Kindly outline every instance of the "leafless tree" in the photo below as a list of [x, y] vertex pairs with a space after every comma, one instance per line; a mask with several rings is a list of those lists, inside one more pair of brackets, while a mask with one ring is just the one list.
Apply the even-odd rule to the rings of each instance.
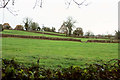
[[65, 1], [67, 2], [64, 4], [68, 5], [68, 9], [69, 7], [70, 6], [72, 2], [78, 6], [79, 7], [82, 5], [87, 6], [91, 3], [87, 3], [86, 4], [87, 0], [76, 0], [78, 1], [74, 0], [68, 0], [70, 1], [66, 0]]
[[[6, 8], [6, 7], [11, 0], [0, 0], [0, 8]], [[11, 5], [14, 5], [14, 0], [13, 0], [13, 4]]]
[[[82, 5], [87, 6], [89, 4], [85, 2], [88, 0], [78, 0], [80, 1], [76, 0], [78, 1], [74, 0], [64, 0], [66, 1], [65, 4], [69, 6], [68, 7], [70, 6], [72, 2], [73, 2], [80, 7]], [[0, 8], [7, 8], [7, 6], [10, 2], [11, 1], [13, 3], [10, 5], [14, 5], [15, 1], [15, 0], [0, 0]], [[35, 4], [33, 8], [36, 8], [34, 7], [38, 6], [42, 7], [43, 5], [43, 0], [35, 0], [35, 3], [33, 4]]]
[[36, 6], [40, 6], [42, 9], [42, 6], [43, 0], [36, 0], [35, 4], [33, 8], [33, 10]]
[[65, 36], [70, 36], [72, 31], [75, 26], [73, 25], [77, 22], [74, 20], [73, 19], [70, 15], [67, 19], [67, 21], [64, 21], [62, 25], [59, 30], [60, 33], [65, 33], [67, 35]]
[[32, 19], [31, 19], [27, 17], [26, 18], [25, 17], [23, 21], [25, 30], [28, 31], [30, 26], [32, 22]]
[[120, 40], [120, 31], [118, 30], [119, 31], [115, 31], [115, 39], [116, 39]]
[[14, 6], [15, 0], [0, 0], [0, 8], [6, 9], [12, 14], [15, 16], [18, 15], [14, 12], [17, 12], [7, 6], [11, 1], [11, 5]]
[[75, 26], [74, 24], [76, 23], [75, 19], [74, 21], [72, 17], [68, 17], [67, 20], [66, 22], [65, 20], [65, 26], [67, 27], [68, 31], [67, 35], [68, 34], [70, 36], [72, 31]]
[[[9, 12], [15, 16], [19, 14], [16, 14], [16, 11], [15, 11], [6, 5], [11, 4], [13, 7], [15, 3], [15, 0], [0, 0], [0, 8], [4, 8], [2, 9], [6, 8]], [[88, 0], [76, 0], [78, 1], [74, 0], [65, 0], [65, 3], [68, 7], [69, 9], [69, 5], [70, 6], [72, 2], [77, 5], [78, 5], [79, 8], [81, 5], [87, 6], [89, 4], [85, 2]], [[35, 0], [35, 4], [34, 2], [35, 6], [34, 4], [33, 9], [37, 6], [41, 7], [42, 9], [43, 4], [43, 0]], [[3, 13], [4, 15], [4, 12]], [[4, 19], [4, 16], [3, 17]], [[4, 21], [4, 20], [3, 19], [3, 21]]]

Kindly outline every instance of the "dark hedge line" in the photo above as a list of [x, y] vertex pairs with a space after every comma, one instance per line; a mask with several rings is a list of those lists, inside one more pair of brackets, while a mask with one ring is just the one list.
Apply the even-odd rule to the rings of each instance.
[[[38, 36], [32, 36], [18, 35], [14, 35], [6, 34], [2, 34], [2, 37], [12, 37], [19, 38], [23, 38], [36, 39], [40, 39], [47, 40], [51, 40], [64, 41], [69, 41], [82, 42], [81, 40], [69, 38], [58, 38], [52, 37]], [[101, 43], [120, 43], [120, 40], [88, 40], [85, 42], [91, 42], [96, 43], [94, 42]]]
[[13, 79], [18, 80], [120, 80], [120, 60], [116, 59], [114, 59], [106, 63], [97, 64], [93, 64], [89, 65], [85, 68], [78, 67], [72, 66], [68, 68], [64, 68], [60, 70], [60, 69], [55, 70], [42, 68], [39, 65], [39, 59], [36, 64], [34, 64], [30, 67], [26, 67], [22, 65], [21, 65], [15, 61], [13, 60], [9, 60], [3, 59], [2, 62], [2, 80], [15, 80]]
[[22, 38], [26, 38], [35, 39], [39, 39], [50, 40], [54, 40], [67, 41], [74, 41], [81, 42], [81, 40], [69, 38], [61, 38], [51, 37], [39, 36], [31, 36], [19, 35], [14, 35], [6, 34], [2, 34], [2, 37], [11, 37]]
[[93, 42], [106, 43], [120, 43], [120, 40], [87, 40], [87, 42]]

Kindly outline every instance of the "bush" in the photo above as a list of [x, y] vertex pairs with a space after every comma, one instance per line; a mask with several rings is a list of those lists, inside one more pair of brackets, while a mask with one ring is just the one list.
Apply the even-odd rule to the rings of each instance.
[[3, 26], [4, 29], [12, 29], [10, 25], [8, 24], [10, 23], [4, 23]]
[[31, 22], [30, 27], [29, 27], [32, 31], [36, 31], [38, 29], [39, 25], [39, 24], [35, 22]]
[[52, 32], [56, 32], [54, 31], [56, 30], [53, 26], [51, 30], [49, 27], [45, 27], [43, 26], [42, 30], [45, 31]]
[[83, 36], [83, 32], [82, 28], [78, 27], [79, 28], [75, 28], [77, 29], [73, 31], [73, 34], [77, 36]]
[[3, 59], [2, 62], [3, 66], [2, 71], [2, 79], [5, 80], [9, 80], [7, 79], [12, 80], [14, 78], [16, 78], [18, 80], [42, 80], [40, 79], [49, 80], [116, 80], [120, 79], [120, 60], [116, 59], [111, 60], [105, 63], [97, 64], [93, 64], [89, 65], [85, 68], [78, 67], [74, 66], [72, 66], [68, 68], [64, 68], [60, 70], [61, 69], [56, 70], [48, 69], [41, 68], [39, 65], [39, 59], [36, 64], [34, 64], [30, 67], [25, 67], [22, 65], [21, 65], [13, 60], [9, 60]]
[[15, 30], [24, 30], [22, 25], [16, 25]]

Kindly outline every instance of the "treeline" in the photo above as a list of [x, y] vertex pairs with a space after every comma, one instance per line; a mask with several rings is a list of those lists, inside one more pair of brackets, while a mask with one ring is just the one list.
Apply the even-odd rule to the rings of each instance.
[[[66, 21], [63, 21], [63, 22], [59, 30], [57, 31], [60, 33], [66, 34], [65, 35], [65, 36], [80, 37], [84, 36], [91, 37], [105, 38], [114, 39], [120, 39], [119, 35], [120, 37], [120, 31], [118, 30], [119, 31], [115, 31], [115, 35], [108, 34], [104, 35], [99, 35], [101, 34], [95, 35], [94, 34], [94, 33], [90, 31], [84, 32], [82, 27], [75, 27], [75, 25], [73, 25], [77, 22], [71, 17], [68, 17]], [[52, 32], [56, 32], [56, 31], [55, 27], [52, 27], [52, 28], [44, 26], [44, 24], [41, 28], [37, 22], [33, 22], [31, 18], [24, 18], [23, 21], [23, 25], [15, 25], [17, 26], [13, 29], [18, 30], [33, 31], [45, 31]], [[12, 29], [12, 27], [8, 24], [10, 23], [3, 23], [5, 24], [0, 24], [0, 31], [3, 31], [5, 29]], [[74, 28], [76, 29], [73, 29]]]
[[[42, 31], [55, 32], [56, 29], [53, 27], [51, 28], [43, 26], [42, 27], [41, 29], [39, 25], [37, 22], [31, 22], [33, 21], [28, 18], [25, 18], [24, 22], [23, 20], [24, 25], [16, 25], [16, 28], [15, 26], [14, 30], [20, 30], [33, 31]], [[0, 24], [0, 31], [3, 31], [5, 29], [13, 30], [14, 29], [8, 24], [10, 23], [6, 23], [2, 24], [4, 25]]]

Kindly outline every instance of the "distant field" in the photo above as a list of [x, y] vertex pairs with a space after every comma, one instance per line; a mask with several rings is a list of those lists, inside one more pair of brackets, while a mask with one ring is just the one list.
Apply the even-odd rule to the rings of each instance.
[[[83, 65], [86, 63], [92, 63], [97, 61], [98, 60], [109, 60], [114, 58], [118, 58], [118, 44], [110, 43], [82, 43], [78, 42], [64, 41], [60, 41], [44, 40], [30, 39], [12, 38], [3, 38], [2, 41], [2, 57], [5, 58], [9, 59], [14, 58], [19, 62], [25, 64], [25, 65], [29, 65], [33, 62], [36, 62], [39, 57], [40, 59], [40, 65], [46, 68], [55, 68], [68, 67], [72, 65], [78, 66]], [[25, 34], [27, 33], [22, 33]], [[19, 34], [21, 34], [20, 32]]]
[[48, 33], [55, 34], [64, 35], [65, 37], [65, 34], [55, 32], [51, 32], [43, 31], [36, 31], [39, 32]]
[[23, 35], [36, 36], [40, 36], [53, 37], [58, 37], [60, 36], [50, 35], [42, 34], [30, 32], [23, 31], [15, 30], [5, 30], [1, 33], [5, 34], [9, 34], [18, 35]]
[[[70, 37], [58, 36], [52, 35], [42, 34], [30, 32], [23, 31], [13, 30], [5, 30], [1, 33], [5, 34], [9, 34], [18, 35], [24, 35], [35, 36], [39, 36], [52, 37], [65, 38], [79, 39], [82, 41], [93, 40], [108, 40], [106, 39], [101, 39], [87, 38], [76, 38]], [[49, 32], [52, 33], [54, 32]], [[59, 33], [58, 32], [58, 34], [59, 34]], [[63, 34], [62, 33], [62, 35], [63, 35]]]

